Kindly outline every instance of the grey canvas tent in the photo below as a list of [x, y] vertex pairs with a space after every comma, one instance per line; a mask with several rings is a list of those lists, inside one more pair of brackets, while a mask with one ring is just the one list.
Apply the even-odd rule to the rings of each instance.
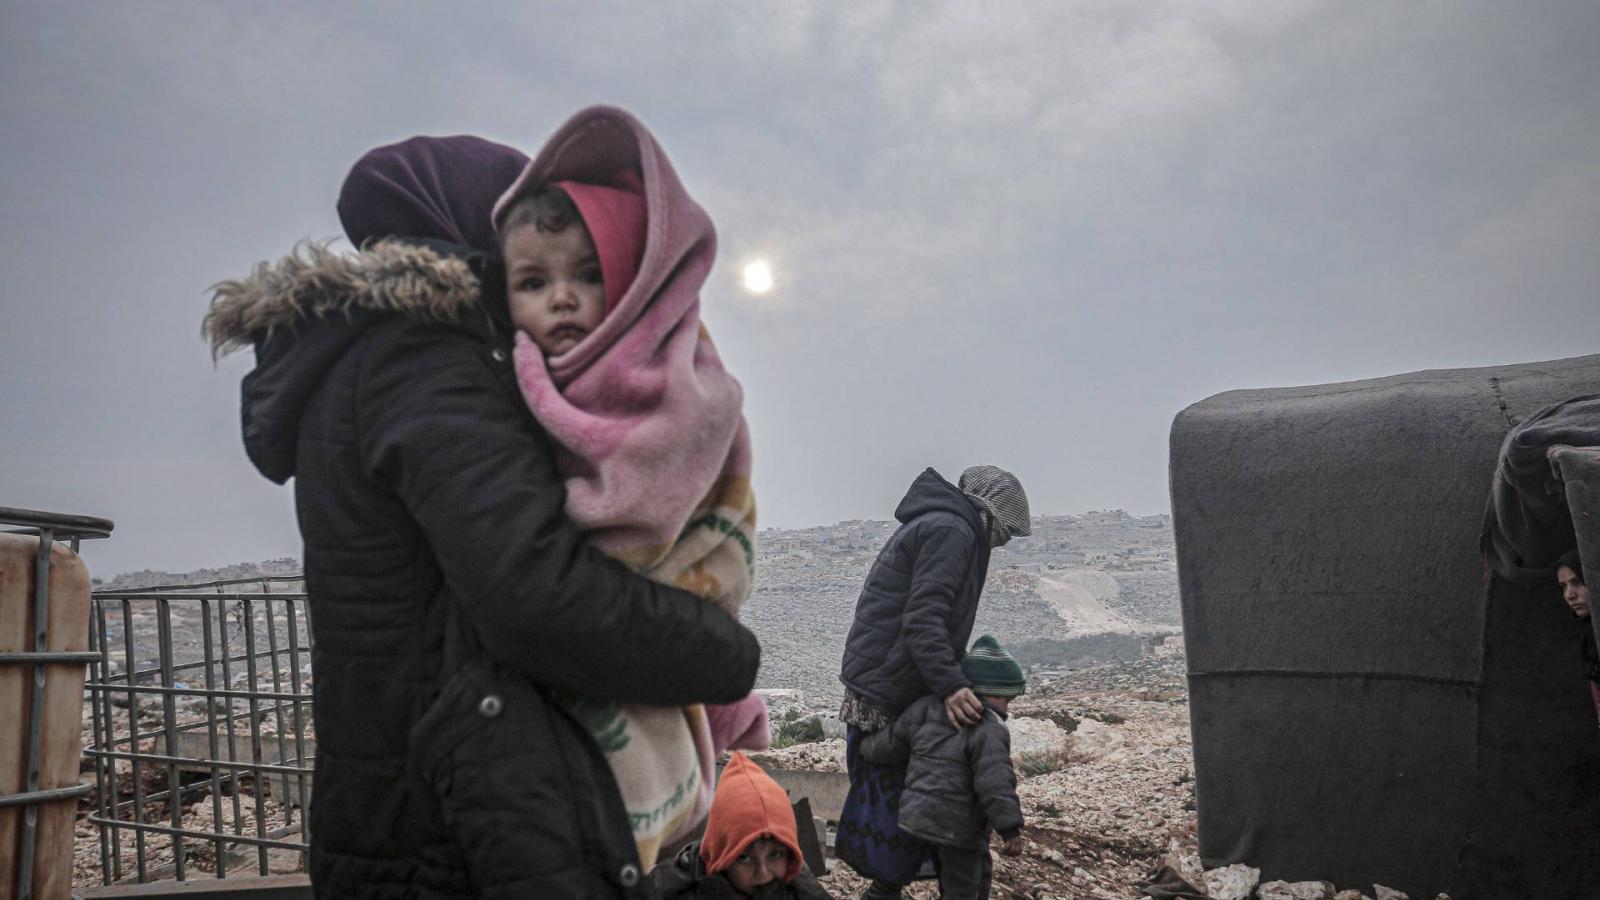
[[[1600, 392], [1600, 355], [1527, 365], [1425, 372], [1335, 385], [1223, 393], [1186, 408], [1172, 424], [1170, 476], [1188, 661], [1200, 850], [1208, 867], [1240, 861], [1260, 867], [1264, 879], [1328, 879], [1348, 888], [1381, 883], [1424, 898], [1600, 897], [1600, 735], [1578, 653], [1585, 625], [1570, 615], [1547, 568], [1556, 555], [1515, 523], [1500, 522], [1533, 555], [1518, 567], [1490, 566], [1496, 513], [1489, 500], [1503, 444], [1518, 425], [1554, 403]], [[1561, 461], [1568, 498], [1600, 497], [1596, 452]], [[1594, 509], [1577, 530], [1590, 583], [1600, 586]]]

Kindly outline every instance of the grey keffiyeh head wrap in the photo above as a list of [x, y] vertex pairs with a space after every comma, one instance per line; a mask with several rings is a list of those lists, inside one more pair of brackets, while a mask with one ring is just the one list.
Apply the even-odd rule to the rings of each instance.
[[1000, 547], [1013, 537], [1031, 535], [1029, 506], [1025, 493], [1018, 479], [1012, 473], [994, 466], [980, 465], [968, 468], [960, 476], [958, 487], [983, 513], [989, 528], [990, 547]]

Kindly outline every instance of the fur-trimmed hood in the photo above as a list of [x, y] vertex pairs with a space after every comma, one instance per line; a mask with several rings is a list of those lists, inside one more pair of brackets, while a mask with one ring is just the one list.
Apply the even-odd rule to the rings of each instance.
[[213, 300], [202, 329], [216, 357], [250, 345], [256, 350], [256, 365], [241, 384], [241, 416], [245, 448], [252, 462], [268, 478], [281, 484], [295, 474], [299, 425], [306, 402], [347, 350], [375, 321], [402, 317], [431, 322], [454, 322], [489, 337], [489, 305], [484, 303], [484, 280], [498, 286], [498, 263], [480, 252], [454, 245], [388, 240], [351, 254], [339, 254], [320, 244], [306, 243], [276, 263], [262, 262], [244, 279], [221, 282], [212, 288]]
[[360, 252], [343, 256], [318, 243], [305, 242], [277, 263], [261, 262], [244, 279], [224, 281], [212, 286], [212, 302], [201, 329], [216, 357], [262, 342], [279, 330], [339, 314], [348, 319], [356, 311], [387, 312], [434, 320], [451, 320], [479, 302], [481, 284], [468, 261], [429, 246], [392, 241], [381, 241]]

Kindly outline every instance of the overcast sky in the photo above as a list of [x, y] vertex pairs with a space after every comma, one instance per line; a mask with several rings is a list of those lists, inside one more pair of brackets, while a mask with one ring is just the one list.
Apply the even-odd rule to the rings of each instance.
[[[474, 133], [533, 151], [568, 114], [594, 101], [621, 104], [648, 123], [720, 230], [720, 259], [704, 292], [704, 316], [746, 392], [763, 526], [796, 527], [858, 517], [886, 518], [919, 469], [993, 462], [1017, 471], [1038, 514], [1121, 506], [1139, 515], [1167, 511], [1166, 434], [1178, 409], [1224, 389], [1333, 382], [1424, 369], [1532, 361], [1596, 352], [1600, 306], [1600, 3], [1474, 2], [598, 3], [0, 3], [0, 503], [111, 517], [116, 534], [85, 552], [97, 575], [145, 567], [179, 570], [300, 553], [289, 488], [274, 487], [250, 467], [239, 440], [237, 394], [249, 352], [213, 364], [198, 334], [209, 285], [287, 251], [296, 240], [339, 235], [333, 200], [349, 165], [367, 148], [415, 134]], [[755, 256], [771, 260], [778, 286], [760, 299], [740, 290], [739, 266]]]

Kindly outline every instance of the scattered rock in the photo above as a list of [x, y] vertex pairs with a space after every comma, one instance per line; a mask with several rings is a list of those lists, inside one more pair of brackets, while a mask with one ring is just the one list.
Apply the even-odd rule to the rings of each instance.
[[1012, 717], [1008, 722], [1012, 754], [1014, 759], [1020, 759], [1024, 754], [1053, 753], [1063, 750], [1066, 746], [1067, 734], [1057, 723], [1043, 718]]
[[752, 760], [765, 768], [773, 768], [827, 772], [845, 772], [845, 740], [839, 739], [796, 745], [782, 749], [763, 751], [751, 755]]
[[1380, 884], [1375, 884], [1374, 888], [1376, 896], [1376, 900], [1409, 900], [1408, 895], [1404, 892], [1390, 888]]
[[1203, 882], [1205, 870], [1199, 856], [1195, 854], [1178, 855], [1175, 865], [1175, 868], [1184, 879], [1192, 884], [1198, 885]]
[[1205, 873], [1204, 880], [1207, 894], [1214, 900], [1247, 900], [1255, 890], [1259, 881], [1260, 869], [1242, 864], [1234, 864], [1223, 868], [1211, 870]]
[[1331, 900], [1335, 893], [1335, 887], [1332, 883], [1324, 881], [1305, 881], [1290, 883], [1279, 880], [1263, 883], [1258, 890], [1257, 897], [1261, 900]]
[[1121, 759], [1125, 755], [1126, 741], [1117, 727], [1104, 724], [1092, 719], [1085, 719], [1073, 733], [1071, 746], [1074, 753], [1084, 758], [1111, 761]]

